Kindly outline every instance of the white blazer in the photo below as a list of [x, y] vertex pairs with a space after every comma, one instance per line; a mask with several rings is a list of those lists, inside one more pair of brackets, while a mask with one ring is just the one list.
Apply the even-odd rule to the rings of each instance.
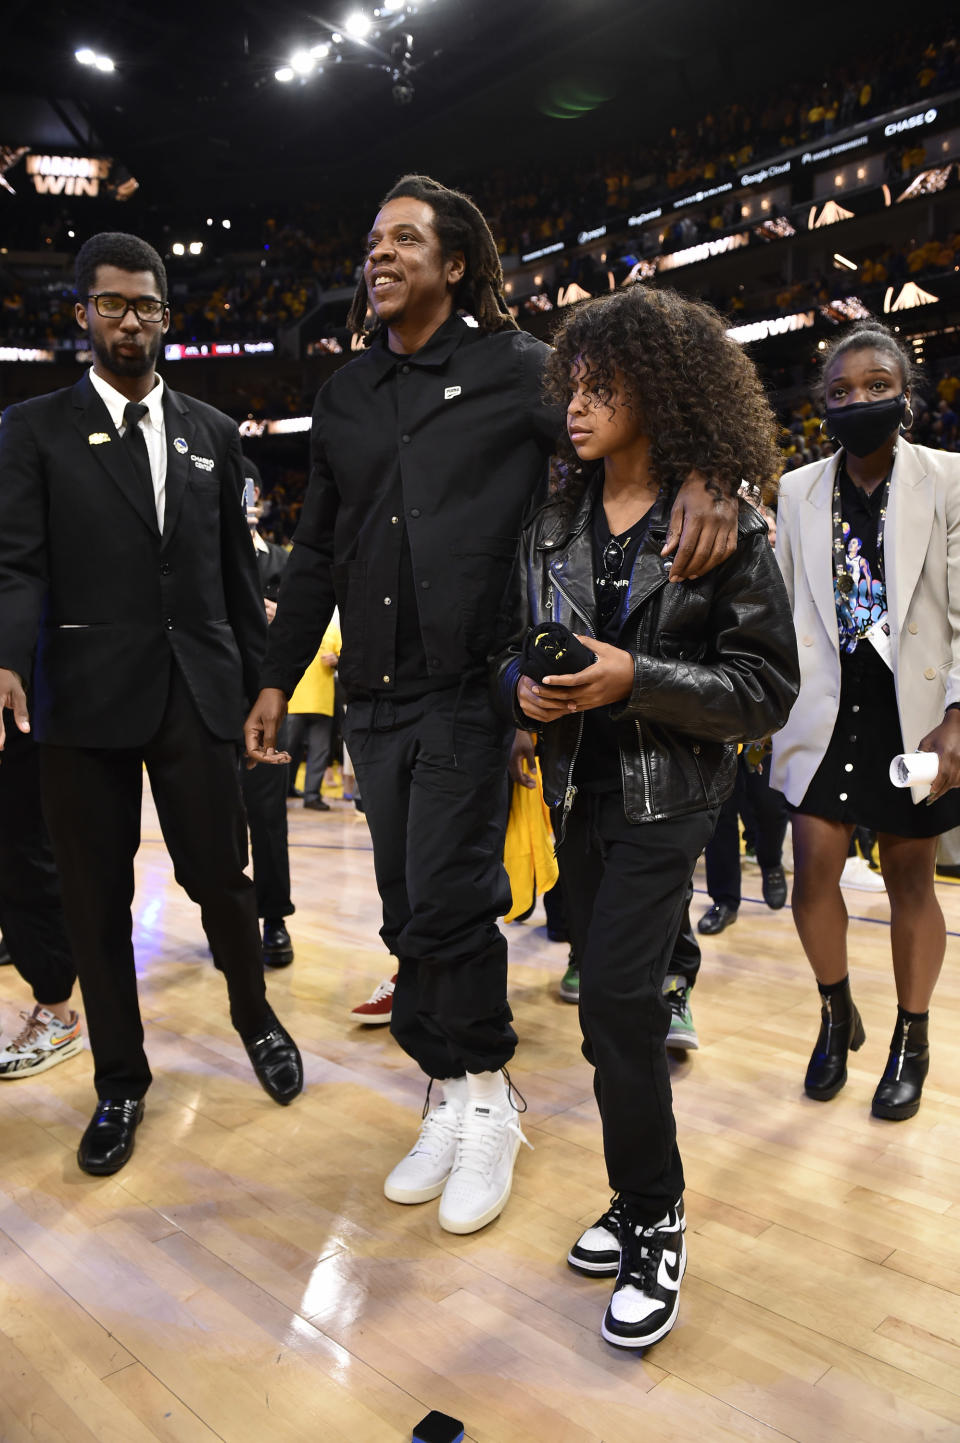
[[[885, 531], [885, 575], [897, 702], [905, 751], [910, 752], [942, 720], [946, 705], [960, 701], [960, 455], [912, 445], [901, 438], [894, 463]], [[842, 451], [829, 458], [798, 469], [783, 477], [778, 505], [776, 551], [793, 610], [801, 669], [800, 693], [784, 729], [774, 736], [771, 781], [794, 806], [800, 803], [826, 751], [838, 715], [841, 672], [832, 562], [832, 495]], [[930, 791], [929, 785], [911, 787], [914, 802], [921, 802]]]

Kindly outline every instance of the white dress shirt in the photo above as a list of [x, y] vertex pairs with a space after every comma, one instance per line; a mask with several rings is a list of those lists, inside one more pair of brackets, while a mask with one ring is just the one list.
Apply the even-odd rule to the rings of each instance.
[[[142, 402], [148, 409], [139, 424], [145, 440], [153, 485], [159, 531], [163, 531], [165, 507], [165, 486], [167, 459], [163, 404], [163, 378], [157, 375], [154, 387]], [[122, 437], [125, 431], [124, 411], [129, 400], [91, 369], [89, 375], [92, 384], [106, 406], [113, 425]]]

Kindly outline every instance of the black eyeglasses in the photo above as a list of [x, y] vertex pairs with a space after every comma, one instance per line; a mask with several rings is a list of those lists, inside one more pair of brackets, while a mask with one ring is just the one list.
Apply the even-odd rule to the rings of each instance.
[[133, 310], [139, 322], [159, 322], [163, 317], [166, 307], [165, 301], [152, 297], [140, 297], [130, 301], [119, 293], [108, 293], [89, 294], [88, 299], [94, 301], [98, 314], [106, 319], [122, 320], [129, 310]]

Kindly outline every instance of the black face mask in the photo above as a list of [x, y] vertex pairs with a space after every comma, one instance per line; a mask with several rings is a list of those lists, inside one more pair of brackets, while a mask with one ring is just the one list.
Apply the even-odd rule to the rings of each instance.
[[853, 403], [847, 406], [826, 407], [826, 428], [829, 435], [855, 457], [862, 458], [878, 450], [888, 438], [899, 430], [905, 413], [907, 403], [905, 394], [901, 393], [896, 397], [875, 402]]

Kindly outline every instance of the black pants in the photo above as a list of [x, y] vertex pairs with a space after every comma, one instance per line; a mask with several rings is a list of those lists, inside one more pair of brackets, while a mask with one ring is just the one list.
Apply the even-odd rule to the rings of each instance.
[[511, 1059], [517, 1041], [507, 1000], [507, 946], [496, 922], [511, 906], [510, 887], [501, 861], [506, 824], [507, 763], [512, 730], [494, 715], [484, 683], [434, 692], [416, 701], [370, 700], [348, 703], [343, 734], [359, 778], [373, 843], [376, 878], [383, 906], [382, 938], [399, 963], [390, 1027], [394, 1037], [429, 1077], [440, 1079], [498, 1069]]
[[661, 992], [683, 916], [692, 870], [716, 823], [716, 809], [670, 820], [631, 826], [625, 818], [622, 793], [581, 794], [574, 804], [558, 854], [575, 950], [580, 959], [580, 1009], [584, 1057], [595, 1067], [594, 1084], [603, 1127], [604, 1152], [611, 1189], [624, 1195], [646, 1219], [658, 1219], [683, 1191], [684, 1183], [672, 1107], [672, 1095], [665, 1045], [671, 1011]]
[[243, 872], [247, 859], [246, 827], [238, 776], [236, 743], [217, 739], [208, 731], [176, 666], [172, 666], [166, 711], [156, 735], [145, 746], [131, 750], [41, 746], [43, 804], [60, 875], [66, 921], [79, 976], [95, 1070], [95, 1084], [99, 1098], [139, 1098], [152, 1081], [144, 1049], [133, 952], [131, 906], [134, 893], [134, 858], [140, 843], [143, 764], [147, 769], [162, 831], [178, 882], [202, 909], [202, 921], [218, 966], [226, 974], [232, 1022], [242, 1037], [253, 1038], [269, 1021], [253, 883]]
[[740, 756], [735, 791], [722, 806], [714, 836], [707, 845], [705, 857], [707, 889], [713, 902], [738, 908], [741, 900], [741, 878], [739, 832], [739, 816], [741, 812], [750, 814], [753, 829], [757, 862], [764, 869], [780, 865], [788, 818], [786, 802], [782, 793], [772, 788], [769, 783], [770, 758], [765, 756], [761, 772], [750, 771]]
[[306, 754], [304, 797], [319, 796], [331, 753], [333, 719], [330, 715], [303, 713], [288, 714], [284, 724], [286, 731], [286, 749], [290, 752], [289, 785], [294, 786], [301, 759]]
[[[259, 765], [250, 770], [241, 762], [240, 779], [249, 828], [257, 911], [260, 917], [278, 919], [291, 915], [295, 910], [291, 897], [287, 816], [287, 800], [291, 771], [289, 765]], [[277, 738], [278, 750], [287, 748], [285, 721]]]
[[31, 988], [36, 1002], [44, 1006], [65, 1002], [70, 996], [77, 977], [64, 922], [59, 878], [41, 804], [38, 748], [31, 735], [19, 732], [9, 711], [5, 717], [6, 741], [0, 773], [0, 927], [16, 969]]
[[692, 880], [688, 885], [679, 927], [667, 968], [667, 973], [681, 975], [689, 988], [694, 985], [701, 965], [701, 950], [690, 921], [689, 907], [693, 896]]

